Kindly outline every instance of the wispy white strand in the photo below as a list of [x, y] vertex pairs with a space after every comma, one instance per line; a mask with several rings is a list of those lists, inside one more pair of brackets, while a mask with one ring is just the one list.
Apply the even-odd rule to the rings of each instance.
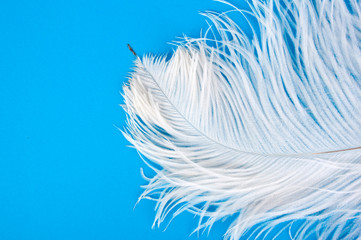
[[361, 238], [361, 32], [361, 4], [358, 0], [273, 1], [253, 1], [249, 3], [251, 11], [240, 10], [226, 2], [243, 16], [256, 18], [258, 26], [251, 26], [253, 37], [249, 39], [241, 28], [225, 14], [205, 13], [213, 24], [204, 37], [197, 39], [185, 38], [170, 60], [148, 56], [135, 60], [135, 67], [129, 82], [124, 88], [125, 109], [128, 114], [126, 137], [146, 159], [147, 163], [155, 172], [141, 197], [155, 200], [157, 212], [154, 224], [158, 226], [171, 211], [174, 217], [185, 210], [200, 216], [198, 230], [211, 227], [215, 221], [236, 215], [235, 219], [225, 234], [225, 239], [238, 239], [254, 225], [260, 224], [258, 233], [252, 234], [257, 238], [264, 234], [269, 235], [276, 224], [285, 223], [290, 229], [294, 221], [305, 220], [296, 232], [290, 234], [290, 239], [304, 239], [315, 233], [319, 239], [334, 238]]

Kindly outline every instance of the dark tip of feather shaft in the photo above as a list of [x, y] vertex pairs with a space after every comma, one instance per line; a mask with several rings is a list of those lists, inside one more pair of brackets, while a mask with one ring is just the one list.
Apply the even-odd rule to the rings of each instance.
[[138, 56], [137, 55], [136, 53], [130, 45], [131, 44], [127, 44], [128, 49], [132, 52], [134, 56]]
[[349, 151], [357, 150], [361, 149], [361, 147], [357, 147], [353, 148], [343, 149], [337, 150], [324, 152], [316, 153], [314, 154], [322, 154], [335, 153]]

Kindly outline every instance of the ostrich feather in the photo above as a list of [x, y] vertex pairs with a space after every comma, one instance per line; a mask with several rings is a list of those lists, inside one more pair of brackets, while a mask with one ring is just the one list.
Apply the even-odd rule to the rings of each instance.
[[361, 3], [356, 0], [301, 0], [279, 1], [275, 0], [257, 1], [249, 1], [250, 11], [239, 9], [227, 2], [239, 16], [244, 16], [249, 21], [256, 18], [257, 24], [250, 24], [253, 34], [250, 38], [226, 13], [207, 12], [203, 14], [212, 21], [212, 27], [200, 38], [184, 38], [171, 58], [148, 56], [136, 57], [134, 70], [124, 88], [125, 109], [128, 115], [125, 136], [145, 158], [145, 162], [155, 173], [153, 177], [145, 177], [149, 182], [140, 199], [147, 198], [157, 201], [154, 226], [162, 223], [171, 211], [173, 217], [184, 211], [189, 211], [200, 217], [199, 226], [195, 229], [210, 228], [214, 222], [232, 216], [234, 220], [224, 235], [224, 239], [239, 239], [253, 226], [258, 224], [260, 233], [269, 231], [279, 223], [285, 223], [288, 228], [299, 219], [304, 221], [290, 238], [305, 239], [314, 233], [320, 239], [361, 238], [361, 17]]

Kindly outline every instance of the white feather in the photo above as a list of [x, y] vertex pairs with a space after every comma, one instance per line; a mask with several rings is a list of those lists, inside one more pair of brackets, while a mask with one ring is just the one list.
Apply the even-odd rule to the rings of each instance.
[[225, 239], [238, 239], [255, 224], [261, 223], [261, 232], [268, 230], [280, 223], [291, 223], [300, 219], [306, 219], [293, 238], [304, 239], [311, 234], [317, 234], [319, 239], [334, 238], [361, 239], [361, 10], [360, 1], [328, 0], [297, 0], [282, 2], [276, 0], [254, 1], [250, 4], [251, 14], [232, 6], [241, 15], [257, 19], [258, 25], [251, 40], [226, 14], [205, 13], [213, 23], [214, 35], [210, 37], [211, 30], [204, 37], [197, 39], [186, 38], [170, 60], [148, 56], [136, 59], [135, 68], [128, 84], [124, 87], [125, 109], [128, 114], [128, 125], [126, 137], [147, 160], [148, 164], [155, 172], [141, 198], [150, 198], [157, 201], [155, 224], [159, 225], [170, 211], [175, 209], [174, 217], [186, 209], [201, 217], [198, 229], [211, 226], [215, 221], [237, 214], [225, 235]]

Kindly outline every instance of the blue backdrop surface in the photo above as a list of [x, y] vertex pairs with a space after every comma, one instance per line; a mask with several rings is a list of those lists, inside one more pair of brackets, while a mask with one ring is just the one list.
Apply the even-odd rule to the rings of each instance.
[[[189, 236], [196, 226], [198, 220], [188, 213], [180, 215], [166, 228], [167, 224], [152, 230], [155, 203], [143, 200], [132, 210], [142, 190], [139, 186], [145, 183], [138, 170], [145, 165], [135, 150], [131, 148], [117, 127], [124, 128], [125, 114], [119, 104], [123, 102], [120, 92], [131, 68], [134, 57], [126, 47], [127, 42], [131, 44], [140, 56], [146, 53], [163, 54], [171, 52], [173, 47], [168, 43], [185, 34], [192, 37], [198, 37], [201, 29], [207, 29], [207, 24], [199, 12], [207, 9], [220, 11], [225, 8], [222, 4], [207, 0], [184, 0], [180, 1], [158, 0], [131, 0], [87, 1], [83, 0], [49, 1], [42, 0], [14, 1], [2, 0], [0, 4], [0, 156], [0, 240], [62, 240], [85, 239], [89, 240], [152, 239], [197, 239], [197, 234]], [[220, 239], [227, 227], [227, 223], [216, 223], [208, 239]], [[198, 239], [207, 239], [206, 234]]]

